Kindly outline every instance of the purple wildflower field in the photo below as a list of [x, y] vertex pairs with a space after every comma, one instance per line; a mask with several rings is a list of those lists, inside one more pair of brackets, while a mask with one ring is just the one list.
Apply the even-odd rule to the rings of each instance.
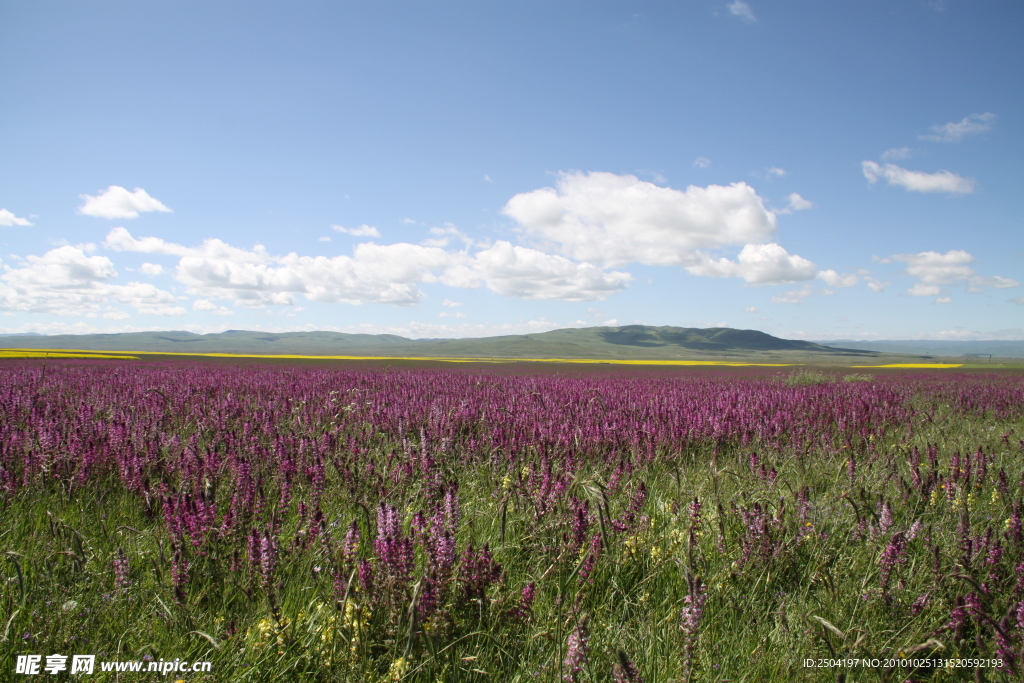
[[1024, 429], [1024, 376], [927, 373], [797, 379], [777, 372], [723, 373], [670, 370], [567, 375], [478, 369], [322, 369], [296, 366], [66, 361], [0, 365], [0, 488], [3, 504], [3, 667], [20, 654], [86, 652], [117, 659], [182, 658], [211, 660], [214, 669], [188, 681], [634, 681], [807, 680], [1018, 680], [1024, 665]]

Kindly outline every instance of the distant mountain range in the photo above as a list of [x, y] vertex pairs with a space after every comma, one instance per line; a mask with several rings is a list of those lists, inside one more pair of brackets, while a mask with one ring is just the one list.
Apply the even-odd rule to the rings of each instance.
[[191, 353], [286, 354], [436, 357], [650, 359], [722, 358], [752, 356], [785, 359], [798, 355], [830, 358], [875, 356], [876, 352], [857, 349], [849, 350], [803, 341], [781, 339], [759, 331], [724, 328], [706, 329], [632, 325], [619, 327], [569, 328], [542, 333], [466, 339], [415, 340], [395, 335], [349, 334], [325, 331], [274, 333], [235, 330], [203, 335], [181, 331], [80, 335], [31, 336], [8, 337], [0, 345], [15, 348], [32, 348]]
[[970, 341], [922, 340], [893, 340], [871, 341], [834, 340], [816, 342], [821, 345], [889, 353], [924, 355], [951, 357], [959, 357], [990, 354], [994, 357], [1007, 358], [1024, 358], [1024, 341], [996, 340]]
[[631, 325], [619, 327], [568, 328], [541, 333], [477, 338], [416, 340], [394, 335], [351, 334], [323, 331], [275, 333], [237, 330], [207, 334], [173, 331], [78, 335], [0, 335], [0, 347], [189, 353], [283, 354], [418, 357], [653, 359], [750, 358], [788, 360], [811, 357], [821, 360], [899, 355], [919, 357], [963, 357], [969, 354], [987, 354], [1003, 358], [1024, 357], [1024, 341], [824, 341], [818, 342], [781, 339], [759, 331], [716, 327], [709, 329]]

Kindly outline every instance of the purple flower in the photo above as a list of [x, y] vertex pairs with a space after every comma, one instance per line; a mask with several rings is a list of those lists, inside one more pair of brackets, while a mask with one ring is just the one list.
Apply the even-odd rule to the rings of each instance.
[[277, 563], [277, 545], [275, 540], [269, 531], [265, 531], [261, 538], [260, 549], [260, 560], [261, 582], [264, 587], [269, 586]]
[[706, 587], [699, 578], [694, 580], [690, 594], [684, 597], [684, 605], [681, 610], [681, 616], [680, 627], [687, 640], [695, 639], [702, 621], [706, 599]]
[[562, 679], [570, 683], [575, 683], [580, 680], [579, 677], [588, 661], [589, 653], [589, 634], [586, 626], [585, 619], [579, 621], [568, 639], [566, 653], [563, 663], [564, 672]]
[[617, 661], [613, 668], [613, 677], [614, 683], [643, 683], [643, 680], [634, 664], [621, 649], [617, 651]]
[[893, 571], [897, 564], [901, 564], [906, 562], [906, 541], [902, 532], [897, 532], [891, 538], [878, 561], [883, 592], [887, 591], [890, 578]]
[[351, 564], [355, 559], [357, 555], [361, 537], [360, 527], [354, 519], [350, 525], [346, 533], [343, 551], [343, 559], [346, 564]]
[[117, 555], [113, 560], [113, 566], [115, 578], [115, 587], [122, 589], [126, 588], [133, 583], [129, 580], [130, 568], [129, 561], [120, 547]]

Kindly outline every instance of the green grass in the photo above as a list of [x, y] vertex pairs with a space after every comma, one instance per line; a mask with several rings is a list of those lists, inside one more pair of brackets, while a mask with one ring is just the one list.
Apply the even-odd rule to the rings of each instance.
[[[1024, 434], [1022, 422], [946, 416], [941, 411], [911, 437], [895, 434], [865, 443], [851, 474], [851, 452], [761, 452], [757, 468], [748, 459], [756, 445], [724, 450], [701, 445], [680, 453], [663, 453], [616, 497], [605, 497], [602, 469], [583, 470], [557, 504], [565, 506], [569, 496], [590, 500], [602, 527], [622, 513], [641, 478], [650, 493], [634, 529], [621, 533], [604, 528], [608, 544], [589, 579], [580, 576], [586, 553], [566, 554], [564, 515], [555, 510], [539, 517], [516, 479], [483, 464], [456, 469], [464, 521], [458, 545], [488, 543], [504, 569], [502, 582], [479, 604], [450, 604], [443, 618], [417, 625], [404, 602], [359, 614], [379, 597], [361, 594], [356, 581], [340, 588], [326, 569], [338, 563], [322, 549], [301, 553], [284, 552], [270, 587], [243, 559], [240, 570], [230, 571], [232, 544], [210, 544], [208, 556], [195, 556], [186, 593], [175, 593], [169, 574], [173, 558], [160, 516], [111, 478], [106, 484], [73, 489], [51, 480], [2, 499], [2, 667], [13, 672], [14, 654], [93, 653], [107, 659], [176, 658], [214, 661], [214, 674], [183, 677], [188, 681], [560, 681], [567, 640], [575, 625], [585, 621], [590, 632], [590, 658], [581, 680], [608, 681], [620, 649], [637, 665], [645, 681], [835, 681], [840, 670], [804, 669], [805, 657], [891, 658], [933, 639], [942, 644], [934, 656], [991, 657], [992, 629], [976, 624], [959, 641], [943, 630], [954, 602], [979, 578], [956, 564], [956, 526], [969, 514], [979, 534], [987, 527], [1000, 535], [1019, 493], [1024, 451], [1002, 434]], [[953, 451], [972, 452], [981, 447], [996, 458], [987, 482], [952, 500], [908, 494], [910, 450], [938, 442], [944, 470]], [[894, 529], [906, 530], [917, 520], [922, 528], [886, 585], [881, 581], [879, 559], [892, 532], [872, 534], [881, 498], [892, 503]], [[679, 612], [696, 578], [707, 586], [707, 605], [688, 666]], [[353, 519], [365, 523], [366, 515], [339, 484], [325, 493], [336, 539]], [[766, 511], [773, 552], [755, 547], [744, 560], [744, 543], [753, 543], [741, 514], [757, 505]], [[521, 624], [509, 616], [525, 583], [536, 581], [538, 595], [530, 618]], [[302, 540], [294, 503], [279, 511], [283, 538]], [[857, 669], [846, 680], [871, 681], [906, 680], [884, 669]], [[971, 680], [973, 670], [916, 673], [913, 680]], [[805, 372], [787, 376], [787, 384], [814, 384], [836, 380], [822, 373]], [[122, 554], [130, 563], [129, 585], [117, 586], [112, 567]], [[424, 505], [420, 488], [412, 487], [398, 504], [410, 513]], [[88, 681], [149, 680], [142, 675], [95, 673]], [[1000, 493], [995, 470], [1007, 473], [1013, 500]], [[695, 523], [688, 507], [696, 496], [702, 503], [701, 520]], [[1012, 680], [1011, 675], [985, 670], [981, 680]], [[806, 518], [798, 513], [802, 491], [811, 505]], [[375, 442], [382, 463], [393, 444]], [[1010, 605], [1009, 586], [1003, 586], [1000, 608]], [[929, 603], [915, 611], [913, 602], [927, 593]], [[938, 567], [930, 552], [942, 548]]]

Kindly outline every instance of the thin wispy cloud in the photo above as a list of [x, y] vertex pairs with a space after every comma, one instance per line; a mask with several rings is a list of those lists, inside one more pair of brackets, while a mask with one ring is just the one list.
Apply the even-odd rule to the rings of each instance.
[[814, 203], [804, 198], [798, 193], [794, 192], [787, 196], [787, 207], [775, 210], [775, 214], [791, 214], [796, 211], [808, 210], [814, 207]]
[[331, 225], [332, 229], [340, 233], [356, 236], [367, 237], [381, 237], [380, 233], [376, 227], [364, 224], [354, 228], [348, 228], [338, 225]]
[[969, 194], [975, 191], [975, 183], [973, 179], [963, 177], [946, 170], [930, 173], [909, 170], [894, 164], [889, 163], [881, 165], [873, 161], [862, 161], [862, 172], [870, 184], [874, 184], [880, 180], [884, 180], [890, 185], [902, 187], [908, 191], [927, 193]]
[[920, 139], [941, 142], [959, 142], [965, 137], [986, 132], [990, 130], [997, 115], [990, 113], [972, 114], [965, 117], [961, 121], [934, 125], [930, 127], [931, 133], [919, 136]]
[[736, 0], [729, 4], [728, 6], [729, 14], [740, 19], [746, 23], [753, 23], [758, 20], [749, 4], [740, 0]]
[[911, 156], [912, 150], [908, 147], [901, 147], [899, 148], [891, 148], [882, 153], [881, 159], [888, 162], [905, 160]]

